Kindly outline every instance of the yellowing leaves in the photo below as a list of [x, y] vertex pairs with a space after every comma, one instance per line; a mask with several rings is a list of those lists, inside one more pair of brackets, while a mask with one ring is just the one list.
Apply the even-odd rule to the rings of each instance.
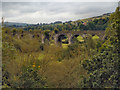
[[32, 67], [35, 67], [35, 65], [32, 65]]
[[93, 39], [98, 39], [100, 38], [96, 35], [91, 38]]

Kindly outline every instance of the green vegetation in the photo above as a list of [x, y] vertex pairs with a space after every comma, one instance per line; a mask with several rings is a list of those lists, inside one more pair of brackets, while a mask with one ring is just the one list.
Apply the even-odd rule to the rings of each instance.
[[85, 60], [83, 64], [83, 67], [88, 71], [89, 77], [84, 77], [83, 84], [81, 84], [82, 87], [86, 87], [93, 88], [91, 87], [100, 88], [120, 88], [119, 79], [119, 74], [120, 66], [119, 68], [120, 64], [119, 62], [120, 60], [119, 56], [120, 50], [120, 37], [119, 39], [120, 35], [120, 13], [119, 8], [120, 10], [119, 6], [116, 10], [116, 12], [111, 15], [110, 18], [109, 25], [106, 31], [106, 33], [108, 37], [108, 38], [102, 45], [98, 50], [100, 51], [95, 55], [93, 55], [91, 59]]
[[36, 26], [32, 25], [34, 26], [30, 25], [32, 26], [27, 26], [23, 29], [26, 30], [31, 30], [29, 29], [36, 30], [34, 29], [39, 30], [52, 30], [50, 31], [56, 30], [54, 31], [60, 30], [58, 31], [66, 30], [70, 31], [73, 30], [77, 31], [82, 30], [105, 30], [105, 29], [107, 26], [109, 18], [108, 17], [110, 16], [101, 16], [103, 17], [95, 18], [96, 17], [85, 19], [87, 20], [82, 19], [84, 20], [72, 21], [63, 23], [57, 24], [59, 23], [50, 24], [34, 25]]
[[[29, 31], [22, 30], [21, 28], [17, 28], [3, 27], [2, 30], [2, 82], [3, 88], [120, 88], [119, 79], [119, 74], [118, 72], [120, 68], [119, 62], [120, 60], [119, 56], [120, 50], [120, 12], [118, 7], [115, 12], [109, 17], [109, 23], [107, 28], [106, 29], [106, 39], [103, 41], [100, 40], [100, 37], [96, 36], [88, 35], [83, 38], [82, 36], [74, 37], [73, 40], [74, 43], [69, 45], [67, 42], [69, 38], [63, 37], [61, 39], [62, 45], [61, 43], [57, 45], [54, 44], [54, 40], [51, 36], [59, 33], [60, 29], [61, 22], [56, 22], [55, 30], [51, 27], [47, 28], [43, 27], [39, 27], [40, 30], [36, 30], [35, 28], [31, 27], [29, 27]], [[95, 23], [99, 26], [101, 23], [105, 23], [108, 20], [105, 16], [106, 21], [102, 20], [99, 20], [101, 21], [95, 19], [88, 24], [91, 29], [95, 29], [93, 27]], [[73, 22], [69, 22], [69, 24], [64, 23], [64, 25], [62, 29], [63, 31], [67, 30], [65, 26], [65, 24], [67, 26], [69, 30], [73, 30], [73, 25], [71, 28], [71, 24], [76, 24]], [[40, 35], [38, 38], [37, 33], [42, 33], [46, 36], [45, 43], [41, 43], [41, 39]], [[31, 38], [29, 37], [30, 33], [35, 34]], [[50, 31], [51, 35], [50, 37], [49, 31], [51, 30], [53, 29], [51, 33]], [[22, 35], [21, 36], [20, 38], [18, 34]], [[77, 27], [80, 29], [77, 25], [74, 29]]]
[[91, 38], [93, 39], [98, 39], [100, 38], [96, 35]]
[[82, 36], [78, 36], [77, 39], [79, 42], [83, 42], [84, 40]]
[[110, 14], [109, 12], [108, 14], [106, 14], [99, 16], [89, 18], [85, 19], [83, 19], [75, 21], [69, 21], [62, 23], [64, 22], [58, 21], [57, 21], [53, 23], [47, 24], [48, 23], [32, 24], [20, 23], [22, 24], [16, 23], [16, 24], [11, 22], [11, 24], [9, 21], [8, 26], [6, 22], [5, 25], [6, 26], [11, 28], [15, 28], [15, 27], [19, 29], [21, 26], [24, 30], [28, 31], [29, 30], [45, 30], [56, 31], [54, 32], [65, 30], [69, 31], [74, 30], [74, 31], [85, 30], [105, 30], [107, 26]]

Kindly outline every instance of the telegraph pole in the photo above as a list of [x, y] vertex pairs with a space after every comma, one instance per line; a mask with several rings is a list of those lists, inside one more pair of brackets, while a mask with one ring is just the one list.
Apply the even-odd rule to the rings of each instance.
[[4, 18], [2, 16], [2, 28], [4, 24]]

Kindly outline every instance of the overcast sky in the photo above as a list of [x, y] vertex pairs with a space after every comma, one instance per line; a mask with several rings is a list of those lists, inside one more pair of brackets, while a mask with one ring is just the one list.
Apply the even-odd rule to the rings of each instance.
[[68, 21], [72, 20], [72, 21], [85, 18], [91, 17], [104, 14], [105, 13], [109, 13], [114, 12], [119, 3], [115, 2], [9, 2], [5, 1], [7, 2], [2, 2], [2, 15], [5, 19], [5, 21], [12, 22], [16, 22], [31, 23], [35, 23], [33, 24], [40, 23], [48, 23], [56, 21]]

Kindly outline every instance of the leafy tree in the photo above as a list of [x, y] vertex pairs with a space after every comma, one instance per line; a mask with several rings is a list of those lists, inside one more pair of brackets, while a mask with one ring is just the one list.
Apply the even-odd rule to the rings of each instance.
[[95, 30], [96, 29], [95, 24], [91, 21], [89, 22], [88, 22], [87, 26], [89, 30]]
[[103, 49], [99, 51], [101, 52], [95, 55], [90, 59], [84, 61], [83, 63], [83, 67], [87, 70], [88, 70], [88, 75], [90, 76], [86, 77], [85, 78], [84, 76], [83, 81], [81, 85], [82, 87], [99, 88], [97, 87], [102, 88], [120, 88], [119, 79], [119, 71], [120, 67], [119, 63], [120, 59], [119, 56], [120, 48], [119, 44], [120, 46], [120, 40], [119, 42], [120, 38], [120, 13], [119, 8], [120, 10], [119, 6], [116, 10], [116, 12], [111, 15], [110, 18], [109, 25], [106, 31], [106, 35], [108, 36], [108, 41], [107, 39], [103, 45], [102, 44]]
[[54, 30], [54, 34], [58, 34], [59, 31], [56, 27]]
[[14, 28], [12, 29], [13, 35], [14, 36], [16, 34], [17, 30], [18, 29]]

